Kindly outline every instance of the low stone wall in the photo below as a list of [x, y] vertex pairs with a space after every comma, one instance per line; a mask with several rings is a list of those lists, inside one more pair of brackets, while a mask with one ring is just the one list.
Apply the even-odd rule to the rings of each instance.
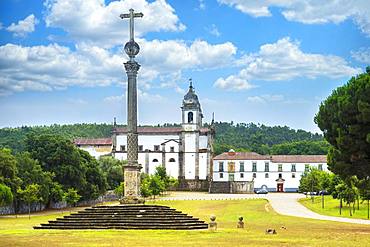
[[[96, 204], [108, 201], [114, 201], [119, 199], [117, 195], [115, 195], [113, 191], [106, 191], [108, 192], [104, 195], [94, 200], [91, 200], [81, 201], [76, 204], [76, 206], [89, 206], [96, 205]], [[4, 207], [0, 207], [0, 215], [15, 214], [15, 210], [13, 205], [12, 205]], [[51, 202], [51, 203], [48, 208], [55, 209], [60, 209], [65, 208], [68, 206], [66, 202]], [[46, 209], [47, 205], [46, 205], [39, 203], [33, 203], [35, 204], [31, 204], [31, 212], [37, 212]], [[18, 212], [16, 212], [20, 214], [24, 213], [28, 213], [28, 205], [23, 203], [22, 202], [19, 206]]]
[[181, 179], [180, 178], [178, 188], [177, 186], [176, 190], [181, 191], [203, 191], [207, 192], [209, 189], [209, 181], [207, 180], [189, 179]]
[[211, 182], [209, 190], [210, 193], [253, 193], [254, 191], [254, 183], [251, 181], [247, 181], [243, 182]]

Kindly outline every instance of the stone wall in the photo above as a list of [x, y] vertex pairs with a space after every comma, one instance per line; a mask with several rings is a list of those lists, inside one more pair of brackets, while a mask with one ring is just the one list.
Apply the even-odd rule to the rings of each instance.
[[190, 179], [180, 179], [179, 182], [179, 184], [176, 190], [181, 191], [203, 191], [207, 192], [209, 189], [209, 182], [208, 180]]
[[212, 181], [210, 185], [209, 192], [210, 193], [253, 193], [254, 189], [254, 185], [252, 181], [238, 182], [218, 182]]
[[[89, 206], [96, 205], [96, 204], [108, 201], [114, 201], [119, 199], [117, 195], [115, 195], [113, 191], [108, 191], [106, 194], [94, 200], [91, 200], [81, 201], [76, 204], [76, 206]], [[13, 214], [15, 214], [15, 210], [13, 206], [14, 205], [12, 205], [4, 207], [0, 207], [0, 215]], [[50, 209], [59, 209], [66, 208], [68, 205], [64, 202], [51, 202], [49, 206]], [[46, 205], [39, 203], [33, 203], [35, 204], [31, 204], [31, 212], [37, 212], [46, 209]], [[19, 206], [18, 212], [19, 214], [28, 213], [28, 205], [23, 203], [22, 202]]]

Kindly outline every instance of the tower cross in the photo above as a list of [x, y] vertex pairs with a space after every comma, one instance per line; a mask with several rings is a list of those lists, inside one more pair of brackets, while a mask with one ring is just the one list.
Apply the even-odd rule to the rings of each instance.
[[121, 19], [128, 18], [130, 19], [129, 28], [130, 26], [130, 41], [133, 41], [134, 39], [134, 18], [137, 17], [137, 18], [140, 17], [140, 18], [143, 17], [143, 13], [134, 13], [134, 10], [132, 9], [130, 9], [128, 14], [121, 14], [120, 17]]

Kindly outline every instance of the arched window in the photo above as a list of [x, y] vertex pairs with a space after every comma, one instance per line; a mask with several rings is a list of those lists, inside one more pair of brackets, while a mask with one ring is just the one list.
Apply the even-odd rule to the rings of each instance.
[[189, 112], [188, 115], [188, 123], [192, 123], [193, 121], [193, 112]]
[[153, 159], [152, 162], [158, 162], [158, 159]]
[[169, 161], [170, 162], [175, 162], [175, 159], [174, 158], [170, 158]]

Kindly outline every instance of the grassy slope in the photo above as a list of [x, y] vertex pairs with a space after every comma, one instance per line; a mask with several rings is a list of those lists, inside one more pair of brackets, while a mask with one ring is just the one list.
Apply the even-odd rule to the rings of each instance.
[[[140, 231], [131, 230], [127, 231], [111, 230], [89, 231], [32, 230], [32, 226], [56, 217], [62, 216], [54, 213], [44, 216], [35, 216], [28, 220], [28, 218], [0, 218], [0, 246], [59, 246], [63, 245], [74, 246], [203, 246], [311, 246], [352, 246], [355, 241], [357, 246], [366, 246], [370, 238], [370, 226], [320, 221], [277, 215], [269, 206], [265, 200], [241, 200], [237, 201], [185, 201], [159, 202], [158, 204], [168, 205], [207, 221], [210, 214], [216, 214], [219, 228], [215, 233], [207, 230], [197, 231], [156, 231], [152, 230]], [[246, 229], [235, 229], [238, 215], [244, 215], [246, 224]], [[263, 232], [269, 227], [277, 229], [278, 235], [267, 235]], [[281, 230], [280, 226], [285, 226], [288, 230]]]
[[322, 209], [321, 198], [322, 197], [315, 197], [314, 203], [312, 203], [310, 197], [301, 199], [298, 201], [301, 203], [306, 207], [315, 212], [320, 214], [325, 215], [340, 217], [356, 218], [363, 219], [367, 219], [367, 203], [366, 201], [361, 204], [361, 201], [360, 204], [360, 210], [357, 210], [357, 201], [355, 207], [355, 212], [352, 217], [350, 216], [349, 212], [349, 208], [343, 201], [342, 215], [339, 215], [339, 200], [331, 198], [333, 197], [331, 196], [325, 196], [324, 203], [324, 209]]

